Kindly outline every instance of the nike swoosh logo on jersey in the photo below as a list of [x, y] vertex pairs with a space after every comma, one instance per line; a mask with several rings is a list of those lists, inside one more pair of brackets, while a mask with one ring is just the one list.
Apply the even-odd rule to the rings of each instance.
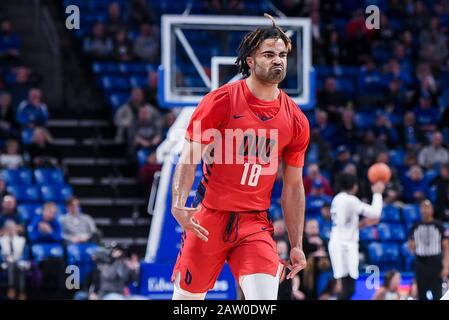
[[238, 119], [244, 117], [244, 115], [234, 115], [234, 117], [233, 115], [234, 119]]

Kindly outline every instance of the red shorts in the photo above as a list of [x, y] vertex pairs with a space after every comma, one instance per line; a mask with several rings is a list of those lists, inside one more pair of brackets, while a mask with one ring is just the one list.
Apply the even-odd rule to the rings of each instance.
[[240, 276], [258, 273], [263, 273], [276, 276], [280, 261], [278, 256], [275, 243], [272, 237], [273, 227], [267, 216], [267, 212], [251, 213], [234, 213], [227, 211], [208, 209], [203, 206], [195, 216], [201, 226], [209, 231], [208, 242], [203, 241], [189, 231], [183, 234], [180, 251], [172, 275], [173, 282], [177, 273], [181, 272], [180, 287], [185, 290], [192, 293], [203, 293], [213, 288], [226, 260], [234, 276], [238, 280]]

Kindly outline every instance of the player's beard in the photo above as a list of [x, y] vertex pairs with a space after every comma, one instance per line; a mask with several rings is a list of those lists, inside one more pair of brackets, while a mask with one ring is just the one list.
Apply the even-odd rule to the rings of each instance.
[[269, 83], [274, 84], [278, 84], [283, 81], [286, 75], [286, 66], [280, 66], [281, 69], [277, 69], [273, 67], [271, 67], [267, 70], [268, 69], [265, 69], [261, 66], [255, 60], [254, 67], [254, 71], [255, 75], [260, 81]]

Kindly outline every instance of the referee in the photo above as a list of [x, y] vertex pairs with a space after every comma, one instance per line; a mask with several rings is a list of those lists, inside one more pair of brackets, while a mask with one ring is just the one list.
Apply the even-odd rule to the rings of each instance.
[[421, 201], [420, 210], [422, 221], [415, 224], [412, 229], [409, 238], [409, 250], [414, 253], [416, 257], [415, 266], [415, 274], [417, 283], [418, 297], [421, 300], [437, 300], [441, 298], [442, 292], [442, 279], [447, 279], [449, 272], [449, 240], [445, 235], [445, 231], [442, 223], [433, 218], [434, 211], [432, 203], [428, 200]]

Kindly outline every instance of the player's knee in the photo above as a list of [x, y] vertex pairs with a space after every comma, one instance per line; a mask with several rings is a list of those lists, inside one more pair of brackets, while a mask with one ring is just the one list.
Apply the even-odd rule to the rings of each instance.
[[180, 287], [180, 275], [179, 271], [176, 275], [174, 283], [174, 288], [173, 293], [172, 300], [204, 300], [207, 293], [208, 292], [200, 293], [193, 293], [185, 290]]
[[239, 280], [243, 292], [246, 300], [276, 300], [277, 298], [279, 283], [279, 274], [274, 276], [267, 274], [253, 274], [251, 275], [241, 276]]

